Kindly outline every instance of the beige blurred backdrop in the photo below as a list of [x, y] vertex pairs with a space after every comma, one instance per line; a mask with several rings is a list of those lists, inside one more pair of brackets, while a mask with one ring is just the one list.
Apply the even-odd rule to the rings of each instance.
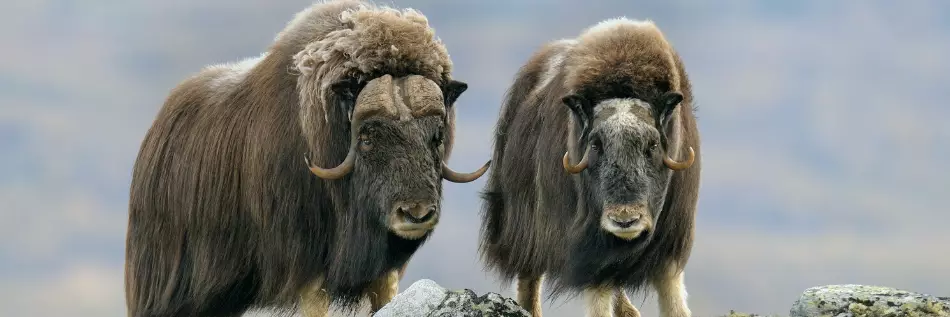
[[[651, 0], [627, 1], [394, 1], [381, 2], [422, 10], [447, 46], [456, 66], [455, 76], [471, 86], [460, 99], [457, 144], [450, 166], [471, 171], [490, 157], [491, 136], [502, 96], [517, 69], [542, 42], [578, 35], [583, 28], [614, 16], [654, 20], [681, 54], [695, 88], [704, 159], [696, 241], [685, 279], [694, 316], [711, 316], [735, 310], [784, 314], [803, 289], [822, 284], [854, 283], [890, 286], [945, 296], [950, 295], [950, 207], [946, 206], [950, 192], [950, 110], [945, 103], [950, 97], [950, 2], [937, 0], [893, 1], [848, 0], [762, 1]], [[0, 3], [0, 227], [0, 316], [124, 316], [123, 258], [130, 171], [142, 139], [170, 88], [207, 64], [228, 62], [259, 55], [293, 16], [312, 1], [187, 0], [7, 0]], [[445, 184], [444, 216], [432, 239], [414, 256], [401, 288], [425, 277], [446, 286], [513, 296], [511, 285], [500, 285], [492, 274], [484, 273], [476, 252], [482, 179], [469, 184]], [[547, 303], [545, 316], [576, 316], [582, 312], [577, 300]], [[634, 298], [646, 316], [656, 316], [655, 294]]]

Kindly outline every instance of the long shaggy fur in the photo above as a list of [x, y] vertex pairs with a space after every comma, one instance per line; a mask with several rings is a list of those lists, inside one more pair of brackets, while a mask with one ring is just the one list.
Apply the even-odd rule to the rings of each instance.
[[[316, 165], [335, 166], [344, 159], [350, 144], [348, 114], [339, 108], [328, 85], [345, 78], [370, 79], [385, 73], [397, 76], [420, 74], [440, 85], [449, 80], [452, 64], [443, 44], [435, 37], [424, 15], [410, 9], [403, 11], [347, 0], [318, 3], [298, 14], [277, 37], [267, 52], [257, 59], [238, 64], [209, 67], [174, 87], [145, 137], [135, 163], [130, 195], [126, 259], [126, 291], [129, 316], [235, 316], [252, 307], [293, 308], [304, 285], [325, 276], [324, 288], [338, 304], [352, 307], [370, 282], [403, 265], [424, 240], [409, 241], [395, 238], [354, 206], [349, 180], [324, 181], [309, 173], [302, 159], [306, 153]], [[454, 109], [449, 107], [445, 140], [446, 157], [451, 150], [454, 128]]]
[[[518, 72], [506, 95], [495, 132], [493, 158], [495, 163], [483, 192], [483, 219], [480, 248], [482, 258], [489, 270], [496, 271], [505, 283], [517, 277], [543, 277], [552, 284], [550, 295], [571, 294], [596, 286], [620, 287], [633, 291], [639, 290], [671, 263], [681, 269], [687, 263], [693, 239], [693, 223], [698, 194], [700, 163], [700, 141], [695, 119], [690, 83], [678, 54], [651, 22], [632, 22], [624, 20], [606, 22], [587, 30], [577, 38], [550, 42], [541, 47]], [[665, 203], [655, 222], [656, 232], [641, 243], [625, 243], [605, 233], [598, 227], [602, 206], [592, 203], [590, 188], [584, 186], [583, 175], [571, 176], [561, 166], [561, 157], [570, 150], [572, 162], [577, 162], [587, 145], [585, 140], [579, 140], [582, 126], [561, 98], [571, 93], [583, 95], [593, 103], [610, 98], [651, 98], [669, 91], [677, 91], [684, 96], [667, 134], [671, 154], [678, 158], [691, 145], [698, 156], [691, 168], [673, 173], [665, 195]]]

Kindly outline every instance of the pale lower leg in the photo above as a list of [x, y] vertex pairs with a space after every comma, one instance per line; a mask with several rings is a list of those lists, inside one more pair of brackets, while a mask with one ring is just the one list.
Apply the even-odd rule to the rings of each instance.
[[640, 317], [640, 313], [636, 307], [632, 304], [627, 296], [622, 289], [617, 289], [616, 293], [614, 313], [616, 317]]
[[400, 270], [393, 270], [371, 284], [370, 289], [368, 293], [371, 305], [371, 311], [376, 312], [391, 301], [392, 299], [398, 292], [400, 276]]
[[685, 273], [681, 270], [671, 268], [667, 273], [655, 278], [653, 283], [658, 295], [659, 299], [660, 317], [691, 317], [691, 312], [687, 304], [687, 294], [684, 282], [684, 277]]
[[300, 296], [300, 312], [303, 317], [324, 317], [328, 316], [330, 301], [329, 294], [322, 288], [323, 280], [319, 279], [306, 287]]
[[534, 317], [541, 317], [541, 293], [542, 277], [525, 277], [519, 276], [517, 284], [517, 303]]
[[615, 293], [614, 289], [607, 287], [593, 287], [595, 288], [590, 288], [584, 291], [584, 295], [587, 309], [587, 317], [612, 317], [615, 304]]

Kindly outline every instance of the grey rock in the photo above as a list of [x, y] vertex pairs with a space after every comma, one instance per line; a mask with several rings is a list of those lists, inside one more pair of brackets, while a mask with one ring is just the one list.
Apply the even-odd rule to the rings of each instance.
[[413, 283], [409, 288], [399, 293], [386, 305], [374, 314], [373, 317], [408, 316], [425, 316], [418, 313], [432, 311], [439, 307], [441, 303], [448, 293], [448, 291], [433, 281], [428, 279], [423, 279]]
[[790, 317], [950, 317], [950, 300], [943, 298], [886, 287], [848, 284], [844, 285], [831, 285], [815, 287], [806, 289], [790, 310]]
[[492, 292], [479, 296], [471, 290], [466, 289], [460, 290], [447, 290], [431, 280], [423, 279], [413, 283], [410, 287], [396, 295], [391, 302], [375, 313], [373, 317], [403, 317], [407, 316], [448, 317], [480, 317], [484, 316], [515, 317], [530, 317], [529, 313], [519, 306], [512, 300]]

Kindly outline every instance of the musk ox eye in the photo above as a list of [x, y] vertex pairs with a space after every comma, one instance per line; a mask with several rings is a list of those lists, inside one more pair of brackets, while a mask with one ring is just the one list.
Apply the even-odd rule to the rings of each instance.
[[591, 144], [591, 150], [597, 152], [601, 151], [603, 147], [601, 140], [597, 139], [595, 139]]
[[373, 142], [368, 137], [362, 136], [361, 136], [359, 144], [360, 149], [363, 151], [368, 151], [372, 149], [373, 147]]
[[444, 141], [444, 137], [442, 131], [438, 131], [433, 135], [432, 142], [433, 144], [437, 146], [442, 144]]
[[644, 154], [648, 156], [651, 156], [656, 153], [657, 147], [658, 149], [658, 144], [655, 140], [650, 140], [647, 146]]

